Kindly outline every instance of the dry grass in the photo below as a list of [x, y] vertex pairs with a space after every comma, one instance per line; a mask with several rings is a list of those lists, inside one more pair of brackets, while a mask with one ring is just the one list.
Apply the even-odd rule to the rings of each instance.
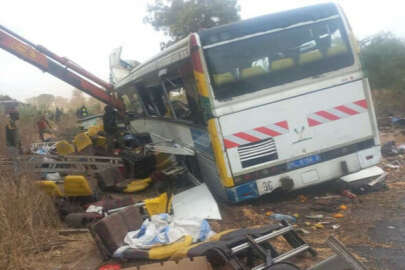
[[10, 173], [4, 173], [4, 169], [0, 178], [0, 268], [5, 270], [10, 269], [16, 270], [21, 269], [35, 269], [31, 267], [33, 262], [29, 259], [33, 253], [39, 253], [51, 249], [53, 245], [58, 239], [57, 230], [60, 224], [59, 219], [51, 198], [39, 191], [34, 185], [32, 179], [26, 175], [16, 178]]
[[77, 124], [77, 117], [71, 114], [65, 114], [57, 125], [55, 125], [55, 134], [56, 138], [60, 139], [64, 139], [69, 141], [73, 140], [74, 137], [80, 130]]
[[[37, 189], [34, 184], [34, 177], [27, 174], [16, 177], [11, 168], [3, 166], [0, 169], [0, 269], [5, 270], [35, 269], [36, 260], [42, 256], [41, 253], [51, 249], [60, 240], [57, 234], [57, 230], [60, 225], [59, 217], [57, 213], [51, 198]], [[36, 131], [32, 119], [24, 119], [18, 122], [20, 138], [25, 148], [29, 147], [30, 143], [35, 139]], [[5, 136], [4, 128], [5, 126], [5, 116], [0, 116], [0, 142], [0, 156], [6, 159]]]

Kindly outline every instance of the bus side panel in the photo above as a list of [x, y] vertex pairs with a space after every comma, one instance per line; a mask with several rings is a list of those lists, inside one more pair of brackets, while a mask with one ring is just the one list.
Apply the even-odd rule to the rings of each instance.
[[178, 124], [168, 121], [163, 120], [155, 119], [142, 118], [142, 119], [131, 120], [131, 125], [136, 131], [146, 132], [150, 133], [153, 143], [163, 142], [168, 141], [173, 141], [181, 145], [188, 147], [193, 147], [194, 145], [191, 133], [190, 128], [184, 125]]
[[377, 136], [372, 123], [373, 116], [372, 111], [368, 109], [368, 102], [362, 80], [356, 80], [325, 89], [320, 89], [287, 99], [226, 115], [219, 118], [227, 154], [233, 174], [238, 175], [294, 159], [352, 143]]
[[131, 126], [139, 132], [147, 132], [151, 134], [152, 140], [155, 143], [170, 140], [174, 140], [180, 144], [191, 148], [196, 151], [196, 160], [198, 163], [201, 179], [198, 179], [206, 183], [216, 198], [222, 201], [228, 200], [225, 189], [222, 184], [213, 155], [211, 145], [209, 138], [208, 131], [201, 129], [166, 121], [150, 119], [137, 119], [131, 121]]

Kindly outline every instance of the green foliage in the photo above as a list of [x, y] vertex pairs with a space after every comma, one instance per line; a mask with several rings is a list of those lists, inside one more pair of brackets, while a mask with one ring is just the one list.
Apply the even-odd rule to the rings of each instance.
[[236, 0], [155, 0], [153, 4], [148, 5], [148, 14], [144, 19], [145, 22], [150, 24], [158, 31], [162, 31], [171, 38], [170, 44], [185, 37], [189, 34], [198, 31], [203, 28], [209, 28], [220, 25], [229, 23], [240, 20], [239, 12], [240, 10]]
[[32, 105], [37, 107], [39, 110], [46, 111], [51, 107], [55, 100], [55, 96], [54, 96], [50, 94], [41, 94], [37, 96], [27, 99], [27, 102]]
[[405, 42], [390, 33], [381, 33], [377, 35], [366, 39], [361, 42], [361, 58], [363, 66], [369, 78], [370, 84], [372, 89], [384, 89], [405, 91]]
[[20, 120], [23, 121], [29, 122], [36, 121], [42, 113], [40, 109], [35, 106], [33, 106], [29, 104], [23, 104], [18, 107], [19, 114], [20, 116]]

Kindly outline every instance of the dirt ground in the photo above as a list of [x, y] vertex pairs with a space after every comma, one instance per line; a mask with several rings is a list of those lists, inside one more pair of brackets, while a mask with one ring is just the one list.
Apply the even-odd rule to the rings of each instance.
[[[353, 199], [337, 194], [327, 185], [295, 193], [274, 195], [267, 196], [251, 202], [238, 205], [220, 205], [223, 220], [210, 222], [213, 230], [217, 232], [231, 228], [236, 228], [275, 223], [269, 216], [272, 213], [279, 213], [297, 216], [297, 228], [302, 228], [305, 232], [300, 235], [318, 252], [318, 256], [314, 258], [307, 254], [295, 259], [303, 269], [331, 255], [332, 251], [324, 243], [329, 236], [334, 236], [346, 245], [351, 252], [371, 270], [400, 270], [405, 263], [405, 207], [405, 156], [397, 156], [390, 160], [384, 159], [380, 165], [389, 173], [386, 179], [386, 188], [371, 193], [359, 195]], [[73, 269], [94, 270], [103, 263], [89, 233], [61, 236], [65, 244], [57, 246], [49, 251], [35, 255], [38, 263], [38, 269], [67, 270]], [[399, 131], [381, 132], [381, 142], [395, 140], [398, 144], [405, 143], [405, 136]], [[386, 166], [392, 163], [397, 163], [403, 165], [398, 169], [391, 169]], [[323, 215], [322, 219], [310, 219], [306, 216]], [[273, 244], [277, 247], [285, 246], [277, 239]], [[341, 213], [343, 217], [339, 218], [332, 217], [337, 213]], [[346, 206], [347, 210], [341, 210], [342, 205]]]

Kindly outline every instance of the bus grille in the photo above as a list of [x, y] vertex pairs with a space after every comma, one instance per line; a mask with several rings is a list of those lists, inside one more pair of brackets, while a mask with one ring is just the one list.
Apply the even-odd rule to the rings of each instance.
[[268, 139], [262, 140], [257, 142], [246, 144], [238, 147], [238, 152], [242, 167], [245, 168], [251, 166], [278, 159], [277, 149], [273, 137]]

